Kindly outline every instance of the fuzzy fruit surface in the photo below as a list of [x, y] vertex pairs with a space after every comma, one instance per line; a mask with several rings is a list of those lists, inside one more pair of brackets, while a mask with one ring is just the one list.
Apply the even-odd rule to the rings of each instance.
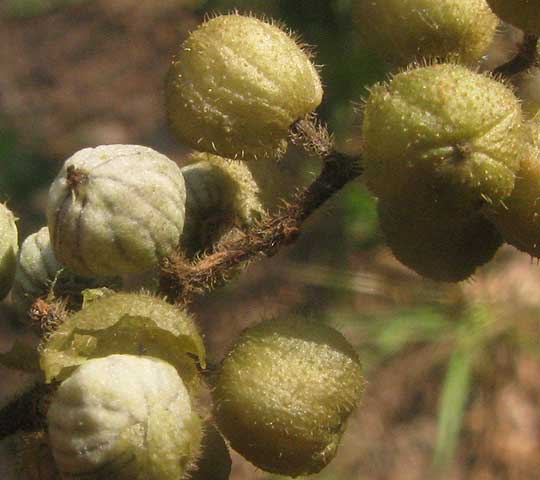
[[228, 480], [231, 472], [232, 462], [228, 448], [222, 436], [213, 425], [205, 425], [201, 445], [201, 454], [196, 466], [190, 476], [190, 480]]
[[365, 106], [363, 128], [365, 179], [370, 189], [381, 198], [404, 198], [404, 194], [428, 186], [438, 191], [441, 198], [460, 205], [467, 211], [476, 210], [485, 205], [496, 206], [511, 193], [520, 161], [525, 153], [520, 134], [522, 116], [519, 102], [511, 90], [501, 83], [487, 76], [475, 73], [460, 65], [440, 64], [410, 70], [397, 74], [387, 84], [379, 84], [373, 88]]
[[208, 250], [225, 234], [235, 226], [242, 227], [247, 227], [263, 214], [263, 208], [258, 198], [259, 188], [245, 163], [205, 153], [199, 153], [191, 156], [189, 160], [191, 163], [181, 169], [186, 185], [186, 207], [184, 231], [181, 240], [181, 244], [185, 252], [190, 256], [202, 251]]
[[50, 335], [41, 350], [40, 362], [47, 381], [64, 379], [78, 366], [93, 358], [108, 356], [114, 353], [133, 354], [143, 353], [155, 357], [160, 358], [176, 367], [188, 387], [198, 386], [198, 375], [193, 357], [204, 367], [205, 363], [205, 351], [204, 344], [192, 317], [184, 310], [150, 294], [140, 293], [110, 293], [91, 301], [86, 301], [81, 310], [67, 318], [60, 327]]
[[0, 301], [9, 293], [12, 286], [16, 269], [16, 260], [18, 249], [18, 232], [13, 213], [4, 205], [0, 203]]
[[363, 380], [359, 360], [353, 348], [339, 332], [323, 324], [300, 318], [291, 317], [282, 319], [267, 321], [245, 331], [222, 362], [214, 392], [215, 412], [219, 427], [233, 448], [258, 467], [267, 471], [284, 475], [295, 476], [319, 472], [334, 457], [347, 419], [359, 400], [363, 389]]
[[135, 145], [107, 145], [81, 150], [67, 160], [50, 188], [47, 209], [48, 226], [55, 256], [62, 263], [78, 274], [85, 276], [102, 276], [141, 272], [156, 266], [161, 258], [171, 253], [178, 244], [183, 229], [185, 208], [185, 183], [179, 167], [165, 156], [149, 148]]
[[455, 282], [464, 280], [471, 276], [477, 268], [490, 261], [502, 243], [501, 236], [492, 224], [477, 211], [465, 217], [456, 216], [453, 206], [448, 206], [435, 201], [431, 193], [425, 194], [416, 191], [415, 194], [407, 197], [407, 201], [380, 199], [378, 206], [380, 225], [388, 245], [397, 259], [420, 275], [436, 281]]
[[49, 434], [53, 454], [63, 479], [84, 478], [88, 480], [176, 480], [189, 478], [189, 472], [198, 455], [202, 433], [200, 420], [195, 412], [188, 392], [177, 372], [172, 366], [156, 358], [126, 355], [113, 355], [88, 361], [61, 384], [52, 400], [47, 417]]
[[360, 34], [367, 45], [384, 58], [395, 64], [405, 65], [415, 60], [434, 57], [443, 58], [451, 57], [461, 62], [470, 63], [477, 61], [486, 51], [491, 43], [499, 20], [490, 10], [485, 0], [359, 0], [355, 13], [355, 18]]
[[496, 15], [506, 22], [511, 24], [523, 30], [528, 33], [540, 35], [540, 5], [538, 0], [487, 0], [488, 4]]
[[322, 98], [322, 88], [319, 76], [309, 57], [289, 35], [275, 25], [264, 22], [253, 17], [232, 14], [212, 18], [195, 30], [183, 44], [171, 64], [166, 84], [166, 105], [171, 127], [181, 140], [197, 150], [213, 153], [230, 158], [279, 157], [284, 153], [287, 147], [288, 130], [293, 123], [316, 109]]
[[521, 163], [521, 167], [517, 176], [515, 188], [512, 193], [496, 211], [490, 217], [506, 241], [510, 244], [536, 258], [540, 257], [540, 125], [537, 119], [529, 122], [524, 129], [525, 141], [529, 147], [529, 153]]

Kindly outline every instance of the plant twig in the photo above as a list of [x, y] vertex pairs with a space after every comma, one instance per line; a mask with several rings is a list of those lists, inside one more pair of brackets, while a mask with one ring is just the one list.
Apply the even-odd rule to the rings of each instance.
[[306, 150], [321, 155], [323, 160], [323, 167], [319, 176], [310, 186], [296, 194], [292, 202], [286, 204], [274, 215], [266, 217], [240, 238], [221, 244], [215, 251], [204, 256], [194, 263], [187, 261], [180, 252], [168, 258], [162, 263], [160, 289], [171, 301], [185, 304], [190, 302], [194, 296], [200, 295], [224, 284], [239, 267], [259, 256], [274, 256], [280, 248], [293, 242], [298, 236], [305, 220], [317, 209], [346, 184], [361, 174], [361, 167], [358, 159], [334, 151], [332, 138], [325, 129], [312, 118], [308, 118], [295, 123], [292, 139], [296, 143], [301, 143]]
[[538, 55], [537, 46], [539, 38], [538, 35], [526, 34], [523, 41], [520, 45], [517, 53], [514, 58], [502, 65], [496, 68], [493, 72], [494, 74], [507, 78], [524, 71], [533, 66], [538, 60]]

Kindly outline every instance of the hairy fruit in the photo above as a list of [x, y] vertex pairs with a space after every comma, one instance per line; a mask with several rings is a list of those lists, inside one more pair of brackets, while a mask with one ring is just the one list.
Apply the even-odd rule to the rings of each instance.
[[166, 84], [166, 105], [171, 127], [179, 138], [193, 148], [229, 158], [279, 157], [286, 151], [289, 128], [295, 121], [314, 111], [322, 100], [322, 86], [317, 72], [308, 56], [290, 36], [275, 25], [264, 22], [254, 17], [231, 14], [212, 18], [195, 30], [183, 44], [171, 64]]
[[170, 254], [178, 244], [183, 229], [185, 206], [185, 183], [179, 167], [165, 156], [147, 147], [131, 145], [108, 145], [81, 150], [68, 159], [50, 187], [47, 210], [48, 226], [55, 256], [62, 263], [78, 274], [85, 276], [102, 276], [141, 272], [157, 265], [162, 257]]
[[295, 317], [264, 322], [245, 331], [222, 362], [214, 391], [215, 413], [219, 428], [235, 450], [261, 469], [283, 475], [296, 476], [319, 472], [334, 457], [347, 419], [359, 401], [363, 388], [363, 379], [359, 360], [353, 348], [339, 332], [321, 323]]
[[499, 21], [489, 8], [485, 0], [359, 0], [355, 13], [358, 29], [365, 43], [373, 50], [393, 63], [405, 65], [413, 61], [436, 57], [441, 58], [452, 58], [465, 63], [475, 62], [484, 54], [490, 45]]
[[188, 391], [174, 368], [170, 365], [156, 358], [127, 355], [112, 355], [104, 358], [93, 359], [82, 366], [60, 385], [51, 403], [48, 413], [48, 426], [53, 455], [64, 480], [70, 479], [103, 480], [113, 478], [117, 480], [178, 480], [188, 478], [188, 473], [198, 455], [202, 433], [200, 421], [193, 407]]
[[9, 293], [12, 285], [16, 269], [16, 258], [18, 250], [18, 232], [13, 213], [4, 205], [0, 203], [0, 301]]

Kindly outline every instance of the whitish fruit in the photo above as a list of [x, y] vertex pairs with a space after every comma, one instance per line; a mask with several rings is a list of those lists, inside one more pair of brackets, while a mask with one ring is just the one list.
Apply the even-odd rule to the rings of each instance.
[[490, 45], [499, 22], [497, 18], [490, 10], [485, 0], [359, 0], [355, 13], [358, 30], [364, 41], [372, 50], [393, 63], [405, 65], [415, 60], [434, 57], [443, 58], [451, 57], [461, 62], [470, 63], [477, 61], [486, 51]]
[[15, 218], [11, 211], [4, 205], [0, 203], [0, 301], [10, 292], [16, 269], [16, 259], [18, 248], [18, 232], [15, 222]]
[[179, 167], [165, 156], [147, 147], [131, 145], [108, 145], [81, 150], [67, 160], [50, 188], [47, 211], [48, 225], [55, 256], [62, 263], [78, 274], [88, 276], [102, 276], [141, 272], [157, 265], [161, 258], [171, 253], [178, 244], [183, 229], [185, 205], [185, 183]]
[[508, 87], [490, 77], [473, 72], [459, 65], [441, 64], [408, 70], [396, 75], [387, 84], [379, 84], [373, 88], [365, 106], [363, 128], [365, 180], [375, 194], [383, 198], [403, 198], [405, 193], [429, 187], [439, 192], [440, 197], [469, 211], [476, 210], [485, 205], [496, 206], [512, 192], [517, 170], [526, 150], [522, 144], [520, 132], [522, 117], [519, 101]]
[[232, 447], [259, 468], [278, 474], [292, 476], [311, 474], [319, 471], [331, 461], [335, 454], [347, 419], [358, 402], [363, 389], [363, 380], [359, 360], [353, 348], [339, 332], [321, 323], [300, 318], [292, 317], [264, 322], [245, 331], [222, 362], [214, 391], [215, 413], [219, 428], [229, 441]]
[[27, 237], [22, 244], [17, 259], [17, 266], [12, 293], [12, 298], [15, 304], [22, 310], [27, 310], [31, 304], [36, 298], [48, 295], [53, 290], [62, 296], [67, 296], [76, 303], [80, 304], [82, 290], [88, 288], [94, 288], [99, 284], [111, 284], [111, 279], [101, 281], [75, 275], [57, 261], [50, 243], [49, 231], [47, 227], [43, 227], [37, 232]]
[[523, 30], [528, 33], [540, 35], [540, 5], [538, 0], [487, 0], [494, 13], [503, 20]]
[[280, 157], [286, 149], [289, 129], [294, 122], [317, 108], [322, 98], [322, 88], [318, 74], [309, 57], [293, 39], [276, 25], [264, 22], [254, 17], [231, 14], [212, 18], [195, 30], [183, 44], [172, 62], [166, 83], [166, 106], [172, 129], [181, 140], [195, 149], [217, 154], [229, 158]]
[[263, 209], [258, 197], [259, 189], [246, 165], [241, 162], [227, 159], [217, 156], [203, 153], [194, 155], [188, 160], [193, 163], [181, 168], [186, 185], [186, 219], [181, 241], [184, 251], [191, 255], [209, 249], [226, 233], [235, 226], [242, 227], [247, 227], [263, 214]]
[[51, 403], [47, 416], [52, 452], [63, 479], [83, 478], [87, 480], [176, 480], [188, 478], [188, 473], [198, 455], [202, 433], [200, 421], [193, 407], [188, 391], [174, 368], [165, 362], [151, 357], [124, 355], [112, 355], [107, 357], [88, 361], [60, 385]]

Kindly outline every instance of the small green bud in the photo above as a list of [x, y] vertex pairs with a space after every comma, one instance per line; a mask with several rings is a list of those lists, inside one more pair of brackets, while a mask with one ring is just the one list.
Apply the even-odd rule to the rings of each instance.
[[479, 59], [487, 50], [494, 36], [498, 21], [487, 5], [485, 0], [360, 0], [355, 12], [359, 32], [367, 45], [374, 51], [393, 63], [405, 65], [415, 60], [434, 57], [443, 58], [452, 57], [462, 62], [471, 63]]
[[494, 255], [502, 243], [502, 238], [493, 225], [479, 213], [474, 213], [467, 217], [460, 218], [455, 209], [430, 200], [428, 195], [424, 196], [415, 193], [399, 200], [380, 199], [378, 207], [380, 225], [389, 246], [397, 259], [420, 275], [436, 281], [453, 282], [461, 281], [471, 276], [478, 267], [488, 262]]
[[219, 428], [235, 450], [263, 470], [284, 475], [295, 476], [318, 472], [329, 463], [334, 456], [347, 420], [360, 398], [363, 388], [363, 380], [359, 360], [353, 348], [339, 332], [323, 324], [300, 318], [293, 317], [267, 321], [245, 331], [222, 362], [214, 391], [215, 413]]
[[497, 205], [511, 193], [521, 158], [525, 153], [519, 132], [522, 118], [520, 104], [512, 91], [503, 84], [487, 76], [475, 73], [459, 65], [441, 64], [408, 70], [396, 75], [386, 84], [376, 85], [372, 90], [365, 107], [363, 127], [365, 179], [371, 190], [382, 198], [397, 198], [408, 192], [429, 187], [435, 190], [450, 203], [459, 204], [466, 210], [478, 210], [483, 204]]
[[511, 24], [521, 29], [527, 33], [540, 35], [540, 6], [537, 0], [487, 0], [488, 4], [496, 15], [506, 22]]
[[525, 141], [529, 148], [529, 153], [521, 163], [521, 167], [516, 179], [516, 184], [512, 193], [496, 211], [491, 213], [490, 217], [502, 235], [505, 241], [522, 251], [529, 253], [533, 257], [540, 257], [540, 128], [540, 124], [537, 119], [530, 122], [524, 128]]
[[197, 459], [202, 433], [200, 420], [195, 411], [188, 391], [174, 367], [157, 358], [127, 355], [112, 355], [91, 360], [80, 367], [60, 385], [51, 403], [47, 416], [49, 433], [53, 455], [64, 480], [83, 478], [87, 480], [179, 480], [189, 478], [189, 471]]
[[322, 98], [322, 88], [319, 76], [309, 57], [291, 37], [275, 25], [264, 22], [253, 17], [232, 14], [212, 18], [195, 30], [183, 44], [171, 65], [166, 83], [166, 105], [171, 126], [180, 139], [195, 149], [217, 154], [229, 158], [280, 157], [287, 148], [288, 131], [293, 123], [316, 109]]
[[16, 269], [16, 260], [18, 249], [18, 232], [13, 213], [4, 205], [0, 203], [0, 301], [9, 293], [12, 286]]
[[186, 186], [186, 214], [184, 229], [181, 239], [181, 244], [185, 252], [191, 256], [195, 253], [209, 249], [225, 234], [234, 226], [247, 227], [263, 214], [263, 208], [258, 198], [259, 189], [249, 169], [243, 162], [226, 159], [218, 156], [204, 153], [191, 155], [189, 161], [193, 163], [181, 168]]

